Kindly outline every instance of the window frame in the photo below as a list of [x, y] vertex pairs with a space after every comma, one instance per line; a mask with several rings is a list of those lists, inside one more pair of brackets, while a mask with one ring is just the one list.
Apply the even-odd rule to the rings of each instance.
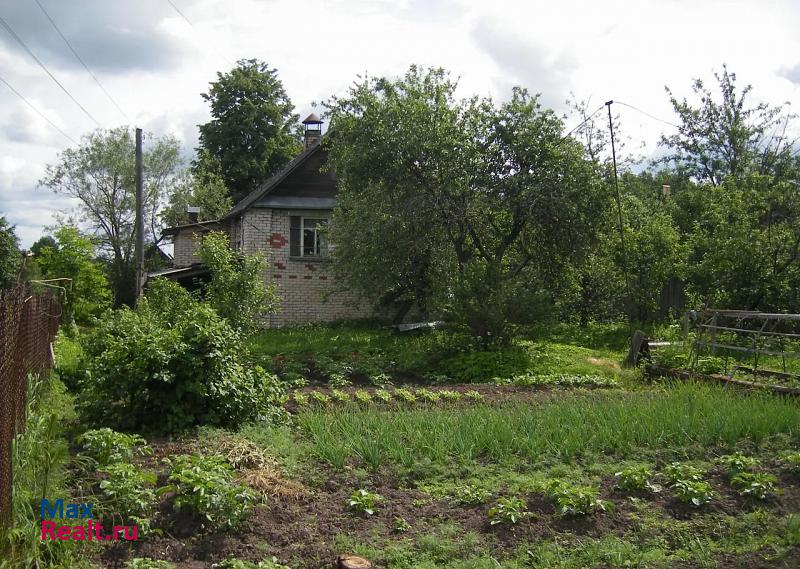
[[[331, 213], [328, 211], [321, 211], [317, 212], [299, 212], [295, 214], [289, 212], [289, 259], [301, 259], [307, 261], [313, 260], [320, 261], [329, 259], [332, 248], [329, 241], [325, 249], [325, 254], [313, 255], [305, 254], [305, 245], [304, 241], [306, 229], [314, 230], [314, 250], [319, 242], [319, 221], [324, 221], [327, 226], [330, 226], [331, 220]], [[312, 227], [306, 227], [306, 220], [312, 219], [318, 221], [316, 225]], [[292, 222], [292, 218], [299, 218], [299, 226], [295, 227]], [[293, 238], [299, 240], [295, 245]], [[297, 253], [291, 252], [296, 248]]]

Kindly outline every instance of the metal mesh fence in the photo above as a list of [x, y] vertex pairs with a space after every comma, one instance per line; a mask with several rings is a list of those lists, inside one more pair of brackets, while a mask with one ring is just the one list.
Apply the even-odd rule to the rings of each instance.
[[55, 289], [36, 291], [26, 284], [0, 291], [0, 527], [8, 525], [11, 516], [12, 478], [12, 445], [14, 437], [24, 428], [27, 385], [27, 378], [32, 374], [38, 374], [48, 371], [53, 363], [51, 346], [57, 332], [61, 313], [61, 294]]

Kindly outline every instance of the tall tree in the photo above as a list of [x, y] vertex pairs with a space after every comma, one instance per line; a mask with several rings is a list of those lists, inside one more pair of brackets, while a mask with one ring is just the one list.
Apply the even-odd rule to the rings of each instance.
[[[488, 99], [455, 100], [456, 83], [441, 69], [424, 70], [414, 67], [398, 80], [368, 79], [352, 87], [346, 96], [328, 102], [333, 132], [329, 162], [337, 175], [342, 202], [331, 229], [337, 258], [345, 270], [353, 262], [343, 258], [352, 251], [377, 272], [400, 268], [394, 279], [409, 279], [411, 266], [422, 267], [439, 309], [461, 321], [486, 345], [506, 342], [519, 296], [526, 294], [525, 273], [567, 256], [580, 254], [593, 237], [597, 218], [607, 203], [594, 162], [584, 160], [582, 145], [563, 137], [563, 125], [553, 112], [541, 108], [536, 97], [516, 88], [510, 100], [498, 106]], [[385, 247], [398, 235], [422, 256], [400, 263], [385, 261]], [[366, 252], [358, 253], [350, 240], [368, 224], [381, 228], [389, 221], [390, 232], [374, 232], [377, 239]], [[358, 208], [363, 216], [360, 220], [342, 210], [362, 204], [374, 204], [382, 200], [383, 206], [372, 215], [367, 207]], [[346, 279], [357, 287], [358, 271], [343, 271]]]
[[0, 216], [0, 289], [11, 287], [16, 283], [20, 269], [21, 255], [19, 248], [19, 240], [15, 232], [15, 227], [9, 224], [7, 220], [4, 216]]
[[290, 161], [301, 149], [299, 133], [298, 115], [294, 114], [294, 107], [279, 78], [276, 69], [270, 69], [266, 63], [254, 59], [246, 60], [242, 59], [230, 72], [217, 74], [218, 78], [202, 96], [204, 100], [210, 103], [212, 120], [200, 126], [200, 143], [198, 151], [206, 151], [209, 157], [215, 158], [219, 161], [223, 178], [234, 200], [238, 201]]
[[190, 222], [188, 207], [198, 207], [200, 210], [196, 221], [205, 221], [217, 219], [226, 213], [233, 205], [228, 189], [223, 181], [218, 161], [214, 158], [209, 158], [206, 152], [202, 152], [200, 157], [192, 170], [183, 172], [174, 190], [169, 199], [169, 203], [160, 216], [167, 226], [175, 226], [185, 224]]
[[112, 299], [108, 281], [101, 265], [96, 260], [94, 240], [88, 236], [81, 234], [77, 227], [61, 226], [54, 233], [54, 245], [45, 245], [41, 248], [37, 261], [44, 277], [49, 278], [67, 278], [71, 279], [65, 299], [63, 321], [68, 322], [75, 321], [85, 323], [93, 316], [97, 316], [111, 305]]
[[[57, 163], [48, 165], [40, 185], [77, 200], [79, 220], [88, 223], [97, 236], [101, 254], [109, 261], [109, 273], [116, 305], [130, 304], [134, 301], [135, 287], [134, 251], [135, 193], [134, 175], [135, 165], [135, 143], [132, 129], [120, 127], [112, 130], [98, 130], [84, 137], [79, 147], [68, 149], [60, 154]], [[147, 135], [144, 152], [144, 205], [146, 240], [152, 243], [159, 242], [159, 211], [172, 188], [180, 162], [178, 142], [172, 137], [154, 137]]]
[[782, 179], [793, 166], [792, 149], [797, 141], [788, 135], [794, 115], [787, 113], [783, 106], [774, 106], [764, 103], [753, 104], [748, 100], [753, 86], [738, 87], [736, 74], [723, 65], [722, 74], [714, 73], [718, 89], [716, 94], [700, 79], [695, 79], [692, 88], [700, 103], [691, 103], [686, 98], [679, 102], [669, 87], [665, 87], [679, 122], [677, 133], [662, 137], [661, 143], [671, 151], [661, 161], [675, 164], [679, 170], [697, 182], [719, 186], [729, 177], [739, 179], [750, 173], [773, 175]]

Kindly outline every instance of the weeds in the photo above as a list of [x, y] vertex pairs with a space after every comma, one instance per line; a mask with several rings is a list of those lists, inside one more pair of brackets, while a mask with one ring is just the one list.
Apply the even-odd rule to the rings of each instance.
[[103, 467], [114, 463], [130, 461], [135, 456], [144, 456], [152, 453], [152, 449], [147, 444], [145, 439], [138, 435], [118, 432], [106, 427], [94, 430], [86, 431], [76, 440], [84, 449], [84, 454], [96, 461], [99, 466]]

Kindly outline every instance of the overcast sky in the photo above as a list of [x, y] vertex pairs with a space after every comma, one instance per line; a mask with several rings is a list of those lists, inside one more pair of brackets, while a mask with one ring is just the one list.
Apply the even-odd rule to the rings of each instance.
[[[774, 103], [789, 102], [800, 111], [800, 3], [796, 0], [671, 0], [541, 1], [397, 0], [172, 0], [187, 20], [166, 0], [39, 0], [79, 54], [123, 110], [127, 118], [107, 98], [57, 34], [34, 0], [0, 0], [0, 15], [101, 126], [137, 125], [156, 135], [171, 133], [180, 139], [189, 158], [197, 142], [197, 125], [208, 119], [208, 108], [200, 97], [217, 71], [229, 69], [238, 58], [259, 58], [276, 68], [301, 116], [313, 110], [312, 103], [344, 90], [359, 74], [398, 75], [412, 63], [444, 67], [460, 78], [462, 95], [479, 94], [505, 98], [514, 84], [542, 94], [544, 102], [562, 112], [570, 92], [598, 107], [608, 98], [626, 102], [661, 118], [674, 121], [663, 86], [669, 85], [677, 95], [689, 95], [692, 77], [708, 78], [725, 63], [745, 82], [754, 84], [754, 98]], [[36, 185], [47, 165], [72, 143], [29, 108], [5, 86], [0, 83], [0, 213], [15, 224], [23, 246], [29, 246], [53, 220], [52, 213], [70, 207], [69, 202]], [[4, 28], [0, 28], [0, 75], [75, 140], [97, 127], [94, 122], [55, 84]], [[625, 107], [617, 107], [624, 131], [654, 153], [659, 134], [670, 127]]]

